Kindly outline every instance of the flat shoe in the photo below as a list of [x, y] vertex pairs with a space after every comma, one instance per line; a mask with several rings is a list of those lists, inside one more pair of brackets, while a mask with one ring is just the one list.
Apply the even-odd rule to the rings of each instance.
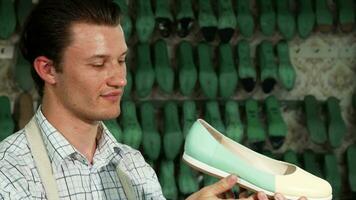
[[149, 102], [144, 102], [140, 107], [141, 120], [141, 124], [143, 133], [143, 142], [142, 140], [143, 151], [147, 156], [150, 160], [154, 161], [158, 159], [160, 153], [161, 147], [161, 138], [159, 133], [157, 129], [157, 125], [155, 111], [153, 105]]
[[240, 144], [233, 141], [222, 134], [202, 119], [198, 119], [191, 129], [186, 139], [183, 157], [184, 161], [194, 168], [205, 173], [221, 178], [233, 173], [239, 177], [237, 183], [242, 187], [247, 188], [253, 191], [264, 191], [268, 196], [272, 196], [276, 193], [280, 193], [288, 199], [296, 200], [302, 196], [306, 197], [310, 200], [332, 200], [332, 192], [330, 184], [326, 181], [307, 172], [295, 165], [269, 158], [263, 155], [253, 151]]
[[188, 96], [192, 94], [196, 86], [198, 75], [197, 69], [193, 58], [193, 50], [192, 46], [189, 42], [185, 41], [184, 41], [179, 44], [179, 45], [177, 53], [179, 73], [179, 81], [180, 89], [181, 93], [185, 96]]
[[221, 97], [224, 98], [228, 98], [232, 96], [235, 92], [237, 86], [238, 80], [237, 72], [236, 67], [234, 61], [231, 45], [227, 43], [228, 44], [221, 44], [219, 47], [219, 65], [220, 63], [219, 72], [219, 92]]
[[200, 86], [205, 96], [209, 98], [210, 99], [215, 99], [217, 95], [218, 85], [218, 78], [213, 66], [212, 57], [213, 53], [212, 48], [209, 44], [203, 42], [199, 44], [198, 45], [199, 69], [199, 80]]
[[174, 80], [174, 72], [171, 66], [168, 55], [167, 45], [165, 41], [163, 40], [159, 40], [155, 43], [154, 48], [154, 62], [156, 78], [159, 88], [164, 92], [168, 94], [174, 93], [173, 92]]

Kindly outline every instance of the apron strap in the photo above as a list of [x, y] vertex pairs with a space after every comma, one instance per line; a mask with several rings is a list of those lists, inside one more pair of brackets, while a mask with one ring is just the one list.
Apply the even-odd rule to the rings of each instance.
[[116, 168], [117, 174], [122, 185], [126, 196], [128, 200], [133, 200], [137, 199], [135, 197], [134, 189], [133, 187], [130, 179], [124, 171], [120, 169], [119, 164]]
[[29, 145], [32, 154], [42, 182], [45, 189], [46, 195], [48, 200], [59, 200], [59, 194], [57, 188], [56, 182], [52, 172], [52, 169], [47, 152], [44, 145], [40, 131], [34, 117], [33, 117], [29, 123], [25, 127], [25, 132]]

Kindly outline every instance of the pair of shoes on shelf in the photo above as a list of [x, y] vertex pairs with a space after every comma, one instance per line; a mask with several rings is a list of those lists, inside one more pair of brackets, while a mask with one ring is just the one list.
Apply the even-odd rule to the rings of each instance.
[[6, 40], [10, 38], [15, 31], [16, 27], [16, 19], [15, 8], [14, 4], [12, 0], [0, 0], [0, 39], [2, 40]]
[[14, 121], [12, 117], [10, 99], [6, 96], [0, 96], [0, 131], [1, 129], [0, 138], [0, 142], [12, 134], [13, 134], [15, 126], [15, 125]]
[[330, 200], [332, 196], [331, 186], [328, 182], [305, 171], [296, 165], [272, 159], [261, 154], [257, 153], [226, 137], [209, 124], [203, 120], [199, 119], [192, 127], [186, 139], [183, 157], [183, 160], [195, 169], [219, 178], [228, 176], [230, 174], [234, 174], [238, 176], [237, 184], [253, 191], [264, 191], [268, 196], [272, 196], [277, 192], [282, 194], [288, 199], [297, 199], [302, 196], [312, 200]]
[[215, 39], [216, 32], [218, 32], [221, 42], [225, 43], [229, 42], [233, 35], [234, 34], [237, 23], [236, 17], [234, 13], [231, 1], [225, 1], [221, 0], [212, 3], [217, 3], [218, 17], [214, 14], [213, 6], [211, 1], [206, 2], [205, 0], [199, 0], [199, 6], [198, 23], [202, 34], [205, 40], [209, 42]]
[[327, 98], [326, 104], [327, 118], [328, 126], [326, 127], [324, 122], [321, 117], [321, 110], [320, 106], [318, 102], [314, 96], [309, 95], [304, 98], [304, 108], [306, 115], [306, 122], [307, 126], [311, 139], [314, 143], [321, 144], [325, 143], [329, 137], [329, 141], [332, 147], [338, 147], [341, 145], [343, 138], [347, 131], [346, 126], [341, 114], [341, 109], [339, 105], [339, 100], [334, 97]]
[[[283, 145], [286, 134], [287, 136], [288, 129], [286, 124], [281, 114], [279, 101], [277, 100], [275, 96], [270, 96], [265, 99], [264, 105], [267, 119], [267, 132], [271, 143], [273, 148], [276, 149], [280, 148]], [[249, 145], [254, 149], [261, 152], [264, 144], [266, 140], [266, 134], [260, 115], [260, 111], [257, 100], [252, 99], [248, 99], [245, 103], [246, 116], [247, 124], [247, 136]]]
[[145, 102], [141, 104], [140, 109], [141, 119], [141, 123], [143, 135], [142, 141], [143, 151], [148, 158], [148, 159], [152, 161], [156, 161], [158, 158], [160, 154], [161, 146], [161, 137], [158, 131], [157, 126], [155, 110], [153, 105], [149, 102]]
[[293, 89], [295, 82], [296, 77], [296, 73], [291, 63], [289, 53], [289, 48], [287, 42], [281, 40], [277, 45], [276, 49], [278, 58], [278, 65], [275, 60], [273, 45], [270, 41], [265, 41], [260, 42], [262, 43], [258, 47], [258, 61], [260, 69], [261, 76], [260, 80], [262, 85], [262, 89], [264, 93], [270, 93], [273, 89], [276, 83], [280, 82], [281, 85], [288, 90]]

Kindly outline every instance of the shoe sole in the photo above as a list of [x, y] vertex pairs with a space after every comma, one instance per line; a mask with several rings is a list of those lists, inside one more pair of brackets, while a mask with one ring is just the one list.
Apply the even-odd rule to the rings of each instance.
[[[229, 176], [230, 174], [226, 172], [210, 166], [188, 155], [184, 152], [183, 157], [183, 161], [187, 163], [188, 165], [197, 170], [215, 177], [219, 178], [223, 178]], [[268, 197], [273, 197], [275, 193], [270, 191], [265, 190], [245, 180], [240, 177], [238, 177], [237, 183], [239, 186], [252, 191], [257, 192], [261, 191], [265, 193]], [[308, 200], [331, 200], [332, 196], [325, 198], [308, 198]], [[289, 200], [298, 200], [300, 197], [291, 196], [283, 195]]]

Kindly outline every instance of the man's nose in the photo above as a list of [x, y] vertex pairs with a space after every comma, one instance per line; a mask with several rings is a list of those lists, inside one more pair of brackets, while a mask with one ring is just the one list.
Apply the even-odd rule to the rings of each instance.
[[110, 77], [108, 83], [110, 86], [119, 87], [123, 87], [127, 84], [126, 75], [126, 66], [114, 66], [109, 75]]

